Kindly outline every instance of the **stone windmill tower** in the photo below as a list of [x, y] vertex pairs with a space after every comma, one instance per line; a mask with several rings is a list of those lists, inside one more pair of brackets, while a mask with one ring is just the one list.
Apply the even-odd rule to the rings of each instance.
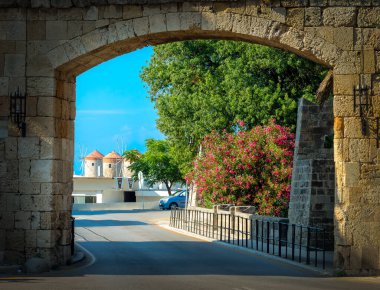
[[89, 177], [99, 177], [103, 176], [103, 159], [104, 155], [95, 149], [94, 151], [85, 157], [84, 158], [84, 176]]
[[121, 177], [122, 175], [123, 157], [116, 152], [114, 151], [113, 151], [103, 157], [103, 176], [106, 177], [110, 178]]

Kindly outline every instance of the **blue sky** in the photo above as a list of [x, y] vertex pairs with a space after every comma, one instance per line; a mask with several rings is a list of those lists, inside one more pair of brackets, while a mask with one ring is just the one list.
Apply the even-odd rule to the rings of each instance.
[[105, 155], [113, 150], [118, 151], [122, 149], [137, 149], [141, 151], [145, 150], [144, 143], [145, 139], [150, 138], [161, 139], [165, 137], [156, 129], [156, 122], [157, 114], [148, 98], [147, 89], [139, 77], [142, 66], [146, 65], [152, 54], [152, 47], [148, 47], [126, 54], [103, 63], [83, 73], [77, 77], [76, 98], [77, 111], [75, 123], [75, 143], [74, 170], [76, 174], [80, 174], [80, 155], [87, 150], [87, 154], [96, 149]]

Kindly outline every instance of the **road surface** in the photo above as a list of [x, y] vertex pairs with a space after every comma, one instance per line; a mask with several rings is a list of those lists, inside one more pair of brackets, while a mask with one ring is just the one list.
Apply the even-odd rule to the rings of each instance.
[[266, 290], [275, 289], [288, 290], [340, 289], [344, 290], [357, 289], [363, 290], [370, 289], [380, 289], [380, 278], [327, 278], [315, 272], [243, 251], [208, 242], [203, 241], [166, 230], [155, 224], [169, 219], [169, 212], [143, 211], [133, 211], [115, 212], [105, 211], [103, 212], [82, 212], [76, 215], [76, 224], [77, 242], [93, 255], [94, 259], [85, 261], [79, 266], [36, 276], [14, 276], [0, 279], [0, 289], [34, 290], [69, 289], [120, 289], [143, 290], [147, 289], [164, 290], [216, 289], [221, 290]]

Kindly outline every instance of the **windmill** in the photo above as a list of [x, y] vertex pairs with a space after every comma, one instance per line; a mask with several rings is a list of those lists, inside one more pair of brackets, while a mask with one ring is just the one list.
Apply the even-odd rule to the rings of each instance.
[[80, 144], [79, 145], [79, 158], [81, 163], [80, 168], [80, 175], [82, 175], [83, 176], [85, 172], [85, 159], [84, 159], [87, 155], [87, 148]]
[[[117, 185], [117, 189], [123, 190], [126, 186], [127, 185], [128, 187], [128, 179], [125, 175], [124, 164], [124, 158], [119, 158], [121, 159], [116, 159], [115, 168], [115, 178]], [[126, 149], [125, 143], [122, 137], [118, 136], [116, 141], [117, 143], [117, 151], [121, 153], [119, 154], [122, 156]]]
[[[116, 165], [116, 171], [117, 169], [116, 176], [119, 177], [124, 177], [124, 158], [117, 160]], [[126, 149], [125, 143], [122, 137], [118, 136], [117, 139], [117, 152], [119, 152], [122, 157]]]

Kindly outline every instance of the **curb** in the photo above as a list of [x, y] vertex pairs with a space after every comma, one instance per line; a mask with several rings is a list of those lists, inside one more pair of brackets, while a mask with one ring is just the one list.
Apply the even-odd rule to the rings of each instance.
[[235, 245], [222, 242], [218, 240], [202, 236], [179, 229], [173, 228], [166, 224], [159, 224], [157, 225], [167, 230], [191, 237], [208, 242], [216, 243], [216, 244], [232, 249], [241, 251], [270, 259], [276, 261], [289, 264], [298, 267], [315, 272], [324, 276], [331, 277], [335, 277], [334, 272], [324, 269], [320, 269], [301, 263], [295, 262], [291, 260], [268, 254], [263, 252], [248, 248], [242, 247]]

